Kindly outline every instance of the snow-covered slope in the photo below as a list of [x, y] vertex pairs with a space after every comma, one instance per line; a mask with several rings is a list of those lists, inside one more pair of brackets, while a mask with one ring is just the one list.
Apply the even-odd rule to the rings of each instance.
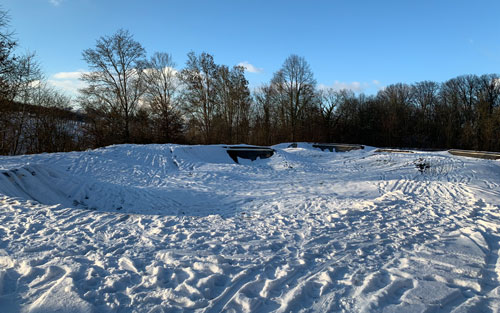
[[221, 146], [122, 145], [82, 152], [0, 157], [0, 312], [217, 312], [224, 311], [247, 312], [338, 312], [484, 312], [500, 310], [500, 231], [500, 162], [452, 156], [445, 152], [375, 153], [372, 148], [344, 153], [321, 152], [302, 142], [297, 148], [288, 148], [286, 144], [275, 146], [276, 153], [269, 159], [234, 163]]

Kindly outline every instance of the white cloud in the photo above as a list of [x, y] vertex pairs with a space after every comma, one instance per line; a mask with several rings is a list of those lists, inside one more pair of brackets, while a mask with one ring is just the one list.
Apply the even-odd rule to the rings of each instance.
[[333, 84], [329, 85], [320, 84], [319, 87], [320, 89], [331, 88], [338, 91], [339, 90], [348, 89], [346, 90], [351, 90], [358, 93], [364, 92], [369, 89], [373, 89], [380, 90], [384, 88], [381, 83], [377, 80], [374, 80], [370, 82], [356, 82], [358, 81], [350, 82], [343, 82], [336, 80]]
[[87, 73], [82, 70], [71, 72], [60, 72], [53, 75], [48, 79], [48, 83], [69, 95], [74, 97], [78, 94], [78, 90], [86, 86], [84, 82], [79, 79], [83, 73]]
[[263, 72], [263, 68], [258, 68], [251, 64], [247, 61], [244, 61], [237, 64], [239, 66], [241, 66], [245, 68], [245, 71], [252, 73], [261, 73]]
[[52, 76], [55, 79], [78, 79], [80, 78], [82, 74], [86, 73], [85, 71], [81, 70], [73, 72], [61, 72], [57, 73]]
[[[172, 67], [166, 67], [162, 69], [165, 74], [169, 74], [173, 76], [177, 75], [178, 72], [179, 71]], [[154, 70], [151, 68], [147, 68], [144, 70], [146, 74], [150, 73]]]
[[55, 6], [59, 6], [64, 0], [49, 0], [50, 3]]

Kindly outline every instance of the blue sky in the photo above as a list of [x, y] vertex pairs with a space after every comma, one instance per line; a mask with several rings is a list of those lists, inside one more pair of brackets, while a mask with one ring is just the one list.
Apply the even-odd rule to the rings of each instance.
[[443, 81], [462, 74], [500, 73], [500, 1], [354, 1], [281, 1], [239, 0], [208, 1], [180, 0], [176, 1], [88, 0], [2, 0], [2, 7], [10, 12], [12, 26], [23, 50], [35, 51], [50, 81], [69, 92], [78, 87], [77, 72], [88, 68], [81, 58], [82, 50], [92, 47], [100, 36], [113, 34], [119, 28], [128, 29], [150, 54], [158, 51], [171, 53], [179, 68], [183, 67], [189, 51], [212, 53], [219, 64], [234, 65], [245, 61], [256, 71], [246, 73], [252, 88], [270, 80], [274, 72], [278, 70], [287, 56], [293, 53], [304, 57], [309, 62], [319, 84], [373, 93], [387, 84], [402, 82], [411, 83], [424, 80]]

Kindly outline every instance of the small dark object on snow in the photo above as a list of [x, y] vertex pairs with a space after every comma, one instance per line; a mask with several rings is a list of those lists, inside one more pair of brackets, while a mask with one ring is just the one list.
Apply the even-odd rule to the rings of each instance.
[[289, 145], [288, 148], [297, 148], [298, 147], [297, 143], [293, 143]]
[[258, 158], [262, 159], [271, 157], [274, 153], [274, 150], [272, 148], [259, 146], [229, 146], [225, 147], [228, 154], [236, 163], [239, 163], [237, 158], [248, 159], [254, 161]]
[[425, 161], [424, 159], [420, 158], [415, 162], [415, 164], [419, 172], [423, 173], [428, 169], [430, 168], [430, 164]]

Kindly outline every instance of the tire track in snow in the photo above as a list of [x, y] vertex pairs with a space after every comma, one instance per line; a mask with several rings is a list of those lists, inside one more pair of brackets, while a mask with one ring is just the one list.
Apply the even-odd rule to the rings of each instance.
[[[16, 204], [7, 199], [1, 206], [0, 223], [6, 239], [1, 240], [0, 262], [6, 264], [8, 275], [0, 271], [14, 289], [7, 292], [31, 299], [24, 286], [41, 279], [51, 266], [68, 266], [67, 274], [73, 281], [60, 281], [60, 285], [76, 292], [70, 294], [76, 304], [81, 298], [99, 311], [146, 311], [160, 307], [170, 310], [208, 311], [212, 310], [261, 311], [293, 310], [328, 311], [356, 311], [361, 308], [377, 310], [408, 309], [408, 303], [418, 303], [422, 310], [452, 311], [462, 308], [493, 309], [496, 303], [494, 283], [498, 283], [498, 209], [476, 199], [475, 181], [484, 177], [493, 188], [498, 181], [482, 173], [459, 173], [472, 164], [450, 159], [451, 165], [436, 163], [441, 169], [421, 175], [412, 164], [419, 156], [370, 156], [360, 153], [355, 157], [344, 158], [335, 154], [307, 152], [307, 156], [288, 154], [257, 166], [201, 163], [193, 160], [182, 161], [181, 170], [161, 170], [162, 153], [170, 154], [169, 150], [158, 149], [126, 156], [135, 171], [126, 183], [122, 176], [113, 188], [103, 185], [92, 185], [73, 192], [84, 195], [92, 186], [94, 194], [106, 194], [112, 198], [139, 197], [146, 203], [155, 203], [161, 189], [133, 193], [129, 187], [160, 183], [164, 187], [186, 185], [199, 193], [217, 191], [214, 198], [185, 199], [185, 206], [194, 210], [209, 210], [213, 216], [155, 216], [96, 212], [35, 204], [21, 200]], [[77, 162], [78, 154], [72, 155], [75, 167], [69, 170], [69, 174], [95, 171], [106, 166], [121, 147], [112, 147], [107, 151], [88, 152]], [[45, 285], [33, 283], [39, 296], [47, 285], [56, 286], [56, 276]], [[29, 266], [22, 267], [15, 259], [29, 259]], [[421, 292], [427, 288], [435, 294], [430, 298]], [[293, 164], [294, 168], [284, 169], [284, 161]], [[55, 287], [51, 296], [62, 295]], [[57, 164], [67, 162], [58, 155]], [[454, 255], [455, 263], [447, 259], [447, 255]], [[128, 167], [120, 165], [113, 170], [119, 171]], [[439, 155], [435, 162], [448, 159]], [[216, 206], [224, 213], [217, 216]], [[485, 184], [482, 188], [494, 191]]]

